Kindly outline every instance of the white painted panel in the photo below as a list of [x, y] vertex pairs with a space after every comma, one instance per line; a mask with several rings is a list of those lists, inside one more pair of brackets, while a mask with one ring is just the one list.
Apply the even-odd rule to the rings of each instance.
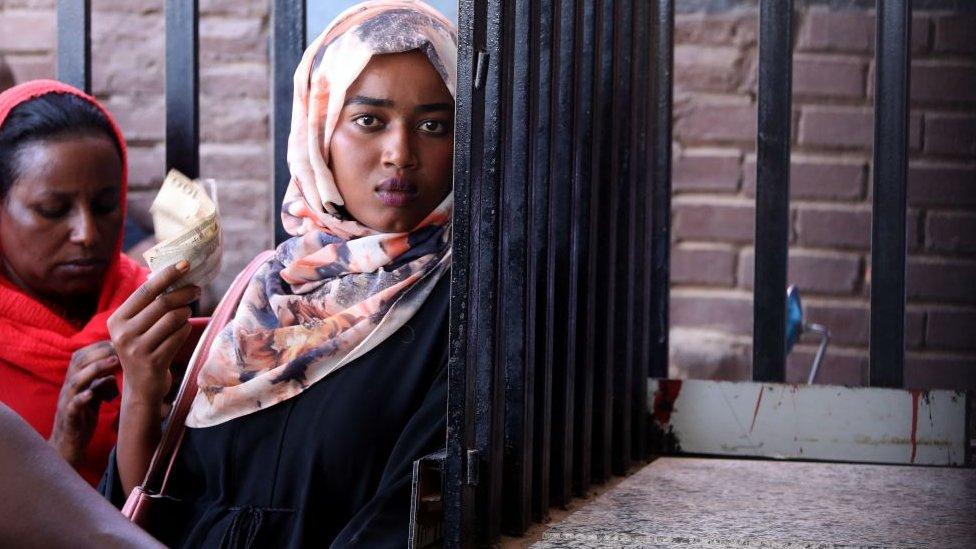
[[[966, 393], [961, 391], [911, 391], [894, 389], [696, 380], [651, 380], [649, 386], [651, 411], [657, 402], [659, 410], [655, 415], [658, 425], [666, 432], [672, 429], [682, 452], [736, 456], [755, 456], [861, 462], [937, 465], [964, 465], [966, 457]], [[670, 394], [677, 393], [667, 419], [666, 391], [658, 391], [662, 386], [671, 383]]]

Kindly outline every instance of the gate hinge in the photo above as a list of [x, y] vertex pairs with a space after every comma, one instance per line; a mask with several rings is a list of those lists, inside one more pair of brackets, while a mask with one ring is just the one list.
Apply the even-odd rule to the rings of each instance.
[[468, 449], [466, 457], [466, 484], [474, 486], [478, 485], [479, 478], [480, 462], [478, 449]]
[[484, 84], [485, 76], [488, 66], [489, 57], [488, 53], [479, 50], [476, 57], [475, 76], [474, 85], [475, 89], [480, 89]]

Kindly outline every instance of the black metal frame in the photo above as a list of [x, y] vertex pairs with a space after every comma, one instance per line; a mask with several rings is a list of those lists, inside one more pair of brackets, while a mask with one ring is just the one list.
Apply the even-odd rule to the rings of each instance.
[[[674, 0], [605, 0], [460, 0], [455, 166], [455, 211], [446, 452], [424, 458], [426, 474], [443, 474], [445, 544], [451, 547], [496, 542], [502, 533], [518, 534], [546, 516], [550, 505], [560, 505], [648, 458], [646, 378], [667, 376]], [[911, 0], [894, 0], [878, 4], [871, 344], [871, 385], [900, 386], [903, 381], [905, 289], [905, 188], [907, 157]], [[780, 381], [785, 376], [784, 314], [788, 248], [792, 1], [761, 0], [754, 357], [755, 380]], [[199, 175], [198, 1], [166, 0], [167, 164], [193, 177]], [[292, 78], [305, 46], [305, 0], [274, 0], [272, 13], [274, 204], [279, 205], [290, 178], [284, 153], [290, 128]], [[59, 78], [90, 90], [90, 0], [58, 0]], [[288, 238], [276, 221], [275, 242]]]

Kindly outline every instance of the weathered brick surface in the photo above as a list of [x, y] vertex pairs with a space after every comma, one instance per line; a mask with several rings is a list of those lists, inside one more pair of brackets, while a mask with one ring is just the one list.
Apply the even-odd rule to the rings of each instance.
[[[802, 108], [798, 130], [798, 144], [825, 148], [870, 149], [873, 143], [873, 109], [862, 107], [811, 106]], [[922, 117], [919, 113], [912, 113], [909, 122], [909, 147], [914, 150], [921, 149]]]
[[[867, 172], [865, 160], [849, 160], [832, 157], [804, 157], [793, 154], [790, 171], [790, 194], [792, 200], [804, 200], [855, 201], [864, 198]], [[754, 155], [749, 155], [743, 163], [743, 189], [745, 196], [755, 197], [756, 175], [756, 160]]]
[[939, 53], [976, 54], [976, 16], [969, 14], [952, 14], [940, 16], [934, 19], [934, 50]]
[[[708, 354], [674, 348], [676, 356], [704, 361], [696, 371], [725, 378], [747, 377], [751, 358], [754, 213], [758, 11], [755, 2], [728, 11], [679, 13], [676, 18], [672, 263], [671, 317], [674, 329], [691, 335], [675, 339], [674, 346], [708, 344]], [[874, 79], [873, 55], [875, 26], [873, 10], [852, 8], [849, 1], [812, 6], [798, 2], [795, 20], [794, 99], [789, 282], [801, 287], [810, 320], [826, 324], [834, 335], [820, 382], [867, 384]], [[909, 142], [912, 153], [908, 184], [908, 314], [906, 320], [907, 382], [910, 387], [976, 387], [976, 228], [976, 18], [971, 13], [931, 12], [916, 6], [912, 27], [912, 105]], [[271, 221], [278, 209], [270, 203], [269, 93], [270, 73], [268, 50], [269, 2], [253, 0], [201, 0], [201, 175], [218, 178], [226, 248], [225, 266], [214, 288], [219, 291], [256, 252], [269, 246]], [[118, 116], [130, 142], [131, 206], [141, 218], [164, 174], [163, 82], [164, 64], [163, 0], [93, 0], [93, 90]], [[55, 76], [54, 0], [4, 0], [0, 5], [0, 53], [16, 81]], [[788, 380], [803, 380], [815, 349], [813, 340], [804, 340], [788, 359]]]
[[925, 236], [926, 240], [926, 249], [930, 251], [956, 253], [971, 256], [976, 255], [976, 213], [940, 212], [930, 212], [926, 218]]
[[926, 153], [938, 155], [949, 155], [976, 158], [976, 116], [940, 113], [932, 113], [925, 116], [925, 144], [924, 149]]
[[728, 245], [712, 244], [678, 245], [672, 250], [671, 261], [671, 281], [675, 284], [684, 284], [730, 286], [734, 282], [736, 255], [734, 248]]
[[816, 96], [846, 98], [859, 98], [865, 95], [866, 86], [867, 62], [859, 58], [821, 56], [813, 56], [809, 54], [797, 54], [794, 59], [794, 75], [793, 88], [794, 94], [801, 96]]
[[753, 204], [745, 202], [721, 203], [705, 203], [693, 201], [676, 201], [673, 208], [673, 233], [677, 240], [699, 240], [744, 243], [750, 242], [754, 237], [755, 212]]
[[941, 309], [928, 312], [926, 331], [926, 342], [931, 348], [953, 350], [976, 350], [976, 309], [961, 310], [957, 309]]
[[[791, 250], [788, 260], [788, 280], [801, 290], [801, 294], [853, 295], [859, 292], [863, 269], [861, 256], [854, 254], [838, 254], [834, 252], [826, 252], [803, 250]], [[755, 257], [753, 249], [742, 250], [739, 258], [737, 279], [739, 287], [752, 290], [754, 286], [754, 277]]]
[[693, 192], [717, 192], [734, 193], [739, 189], [741, 152], [737, 150], [721, 149], [694, 149], [684, 151], [673, 158], [672, 183], [674, 193]]

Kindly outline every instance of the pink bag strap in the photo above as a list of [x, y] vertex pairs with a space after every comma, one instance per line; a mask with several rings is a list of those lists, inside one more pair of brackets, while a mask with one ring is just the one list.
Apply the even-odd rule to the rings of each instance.
[[191, 358], [169, 417], [168, 423], [153, 456], [141, 487], [143, 491], [149, 494], [163, 494], [165, 489], [185, 432], [185, 421], [197, 392], [197, 379], [199, 371], [208, 356], [211, 345], [220, 332], [233, 316], [248, 284], [258, 269], [274, 257], [274, 250], [266, 250], [253, 259], [235, 279], [217, 306]]

